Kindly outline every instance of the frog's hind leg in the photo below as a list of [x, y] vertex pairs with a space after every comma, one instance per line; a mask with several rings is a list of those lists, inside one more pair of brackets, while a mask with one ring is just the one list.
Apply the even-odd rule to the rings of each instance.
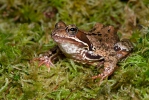
[[113, 57], [112, 56], [110, 60], [109, 58], [109, 60], [104, 62], [104, 71], [100, 74], [96, 76], [93, 76], [92, 79], [100, 78], [100, 82], [109, 76], [113, 73], [117, 66], [116, 67], [117, 61], [117, 59]]

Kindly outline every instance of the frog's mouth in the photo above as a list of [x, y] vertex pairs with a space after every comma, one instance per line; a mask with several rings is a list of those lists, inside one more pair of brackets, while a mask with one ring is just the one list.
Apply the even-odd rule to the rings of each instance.
[[71, 37], [67, 38], [68, 37], [63, 37], [55, 35], [52, 36], [52, 37], [55, 42], [59, 44], [63, 43], [68, 44], [66, 43], [73, 44], [74, 44], [80, 48], [88, 48], [89, 50], [89, 48], [88, 44], [82, 41], [81, 41], [75, 37]]

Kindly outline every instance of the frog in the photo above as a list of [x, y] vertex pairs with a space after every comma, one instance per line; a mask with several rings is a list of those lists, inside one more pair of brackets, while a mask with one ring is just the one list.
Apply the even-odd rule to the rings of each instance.
[[[56, 57], [60, 54], [58, 53], [63, 53], [67, 58], [72, 59], [76, 62], [83, 64], [87, 64], [99, 67], [103, 66], [103, 71], [99, 74], [91, 77], [94, 79], [100, 78], [101, 82], [103, 80], [112, 74], [114, 74], [113, 73], [117, 67], [117, 63], [122, 59], [126, 57], [132, 52], [133, 48], [133, 46], [131, 42], [127, 39], [120, 40], [120, 39], [117, 34], [117, 30], [112, 26], [106, 26], [100, 23], [96, 23], [94, 27], [89, 31], [84, 31], [80, 30], [77, 26], [73, 24], [67, 25], [62, 21], [60, 21], [56, 23], [51, 35], [52, 39], [53, 39], [57, 46], [55, 47], [58, 49], [54, 49], [47, 54], [49, 55], [45, 55], [39, 58], [38, 60], [40, 60], [40, 65], [44, 64], [50, 69], [51, 66], [55, 66], [54, 65], [52, 62], [52, 58]], [[53, 51], [54, 55], [52, 55], [52, 53]]]

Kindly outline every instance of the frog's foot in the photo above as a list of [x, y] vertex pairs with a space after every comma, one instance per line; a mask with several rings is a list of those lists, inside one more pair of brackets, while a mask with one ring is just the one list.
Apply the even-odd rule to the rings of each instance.
[[51, 57], [45, 56], [41, 57], [39, 59], [39, 66], [44, 65], [48, 68], [48, 73], [50, 70], [51, 65], [53, 68], [54, 64], [52, 62]]
[[105, 78], [106, 78], [112, 74], [112, 72], [110, 73], [105, 71], [102, 73], [92, 77], [92, 79], [96, 79], [99, 78], [100, 79], [99, 84], [100, 86], [102, 82]]
[[39, 66], [45, 65], [48, 69], [48, 73], [50, 70], [51, 65], [53, 68], [54, 64], [52, 62], [51, 57], [46, 56], [42, 56], [38, 58], [33, 59], [36, 61], [40, 61], [39, 62], [38, 66], [41, 67]]
[[103, 73], [99, 74], [95, 76], [92, 77], [92, 79], [95, 79], [100, 78], [100, 82], [104, 80], [105, 78], [109, 76], [110, 75], [104, 75], [106, 74]]
[[56, 57], [57, 59], [57, 55], [59, 52], [59, 50], [57, 46], [51, 49], [47, 52], [43, 54], [40, 54], [38, 58], [33, 59], [33, 61], [39, 61], [38, 67], [39, 66], [40, 68], [41, 65], [45, 65], [48, 69], [48, 73], [50, 71], [50, 67], [53, 67], [55, 65], [52, 63], [53, 59], [54, 61]]

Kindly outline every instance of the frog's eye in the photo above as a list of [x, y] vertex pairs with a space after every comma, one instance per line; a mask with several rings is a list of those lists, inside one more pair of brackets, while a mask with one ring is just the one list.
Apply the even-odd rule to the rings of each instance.
[[66, 27], [66, 31], [69, 36], [75, 36], [77, 34], [78, 30], [78, 28], [74, 25], [69, 25]]
[[122, 49], [118, 46], [114, 46], [114, 50], [116, 51], [120, 51]]

